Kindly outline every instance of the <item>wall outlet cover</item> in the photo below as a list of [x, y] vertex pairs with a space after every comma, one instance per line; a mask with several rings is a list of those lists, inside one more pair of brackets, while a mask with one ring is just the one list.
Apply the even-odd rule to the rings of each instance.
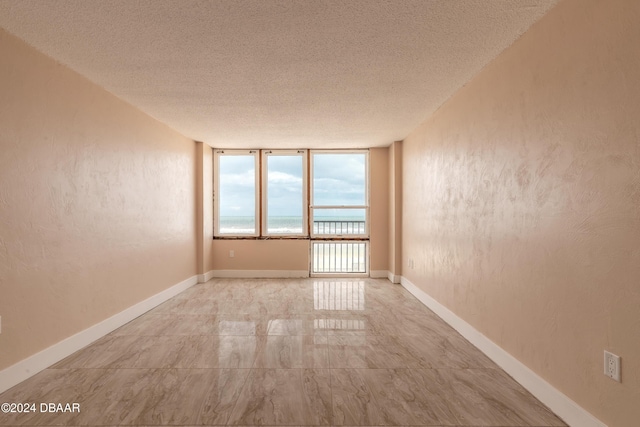
[[604, 374], [610, 378], [618, 382], [621, 382], [621, 372], [620, 357], [605, 350], [604, 355]]

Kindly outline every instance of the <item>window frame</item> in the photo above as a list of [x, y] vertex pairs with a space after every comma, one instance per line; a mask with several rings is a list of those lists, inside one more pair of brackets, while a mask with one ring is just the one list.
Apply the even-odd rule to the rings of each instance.
[[[227, 149], [213, 148], [213, 177], [214, 231], [213, 235], [214, 239], [286, 239], [333, 240], [370, 240], [370, 149], [364, 149], [248, 149]], [[303, 160], [303, 181], [302, 185], [303, 209], [303, 228], [302, 233], [291, 233], [283, 234], [267, 232], [268, 206], [268, 197], [267, 158], [271, 155], [292, 155], [300, 154]], [[254, 157], [255, 184], [255, 210], [254, 214], [255, 222], [255, 233], [220, 233], [220, 157], [228, 155], [250, 155]], [[313, 199], [313, 180], [314, 154], [363, 154], [365, 159], [365, 205], [321, 205], [315, 206]], [[314, 232], [314, 212], [323, 209], [363, 209], [365, 213], [365, 222], [364, 233], [356, 234], [323, 234]]]
[[[330, 150], [314, 149], [309, 151], [309, 225], [310, 223], [309, 232], [310, 239], [338, 239], [345, 240], [370, 239], [370, 155], [368, 149]], [[316, 206], [313, 199], [314, 191], [314, 154], [364, 154], [365, 160], [365, 205], [320, 205]], [[314, 227], [315, 211], [324, 209], [365, 209], [365, 222], [364, 233], [358, 234], [323, 234], [314, 232]]]
[[[214, 185], [214, 238], [255, 238], [260, 236], [261, 230], [261, 225], [260, 214], [261, 210], [260, 201], [260, 184], [259, 173], [260, 161], [259, 163], [260, 150], [244, 150], [234, 149], [230, 150], [222, 149], [214, 149], [214, 169], [213, 173]], [[255, 185], [254, 204], [255, 233], [220, 233], [220, 156], [248, 156], [250, 155], [254, 157], [254, 187]]]
[[[308, 194], [308, 150], [305, 149], [297, 150], [277, 149], [275, 150], [261, 150], [261, 180], [262, 184], [261, 191], [262, 195], [261, 200], [261, 237], [276, 238], [294, 238], [309, 237], [308, 220], [309, 203]], [[271, 156], [295, 156], [301, 156], [302, 164], [302, 229], [301, 233], [268, 233], [268, 227], [268, 158]]]

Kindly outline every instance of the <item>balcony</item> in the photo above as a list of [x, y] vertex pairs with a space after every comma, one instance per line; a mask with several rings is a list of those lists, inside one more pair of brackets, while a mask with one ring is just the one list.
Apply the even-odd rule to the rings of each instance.
[[363, 220], [314, 220], [313, 225], [313, 235], [333, 235], [337, 236], [348, 235], [366, 235], [366, 222]]

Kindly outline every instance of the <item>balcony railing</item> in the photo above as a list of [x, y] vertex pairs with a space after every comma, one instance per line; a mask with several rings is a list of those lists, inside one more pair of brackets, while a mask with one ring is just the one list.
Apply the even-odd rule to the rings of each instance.
[[312, 242], [313, 269], [311, 273], [367, 273], [367, 242], [332, 242]]
[[366, 221], [342, 220], [314, 220], [313, 225], [313, 233], [316, 235], [362, 235], [366, 234]]

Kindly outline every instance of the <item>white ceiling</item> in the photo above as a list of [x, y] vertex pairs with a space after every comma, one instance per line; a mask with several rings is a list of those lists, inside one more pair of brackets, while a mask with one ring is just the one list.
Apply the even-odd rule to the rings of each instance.
[[89, 0], [0, 0], [0, 26], [188, 137], [221, 148], [311, 148], [384, 146], [402, 139], [553, 6], [557, 0]]

